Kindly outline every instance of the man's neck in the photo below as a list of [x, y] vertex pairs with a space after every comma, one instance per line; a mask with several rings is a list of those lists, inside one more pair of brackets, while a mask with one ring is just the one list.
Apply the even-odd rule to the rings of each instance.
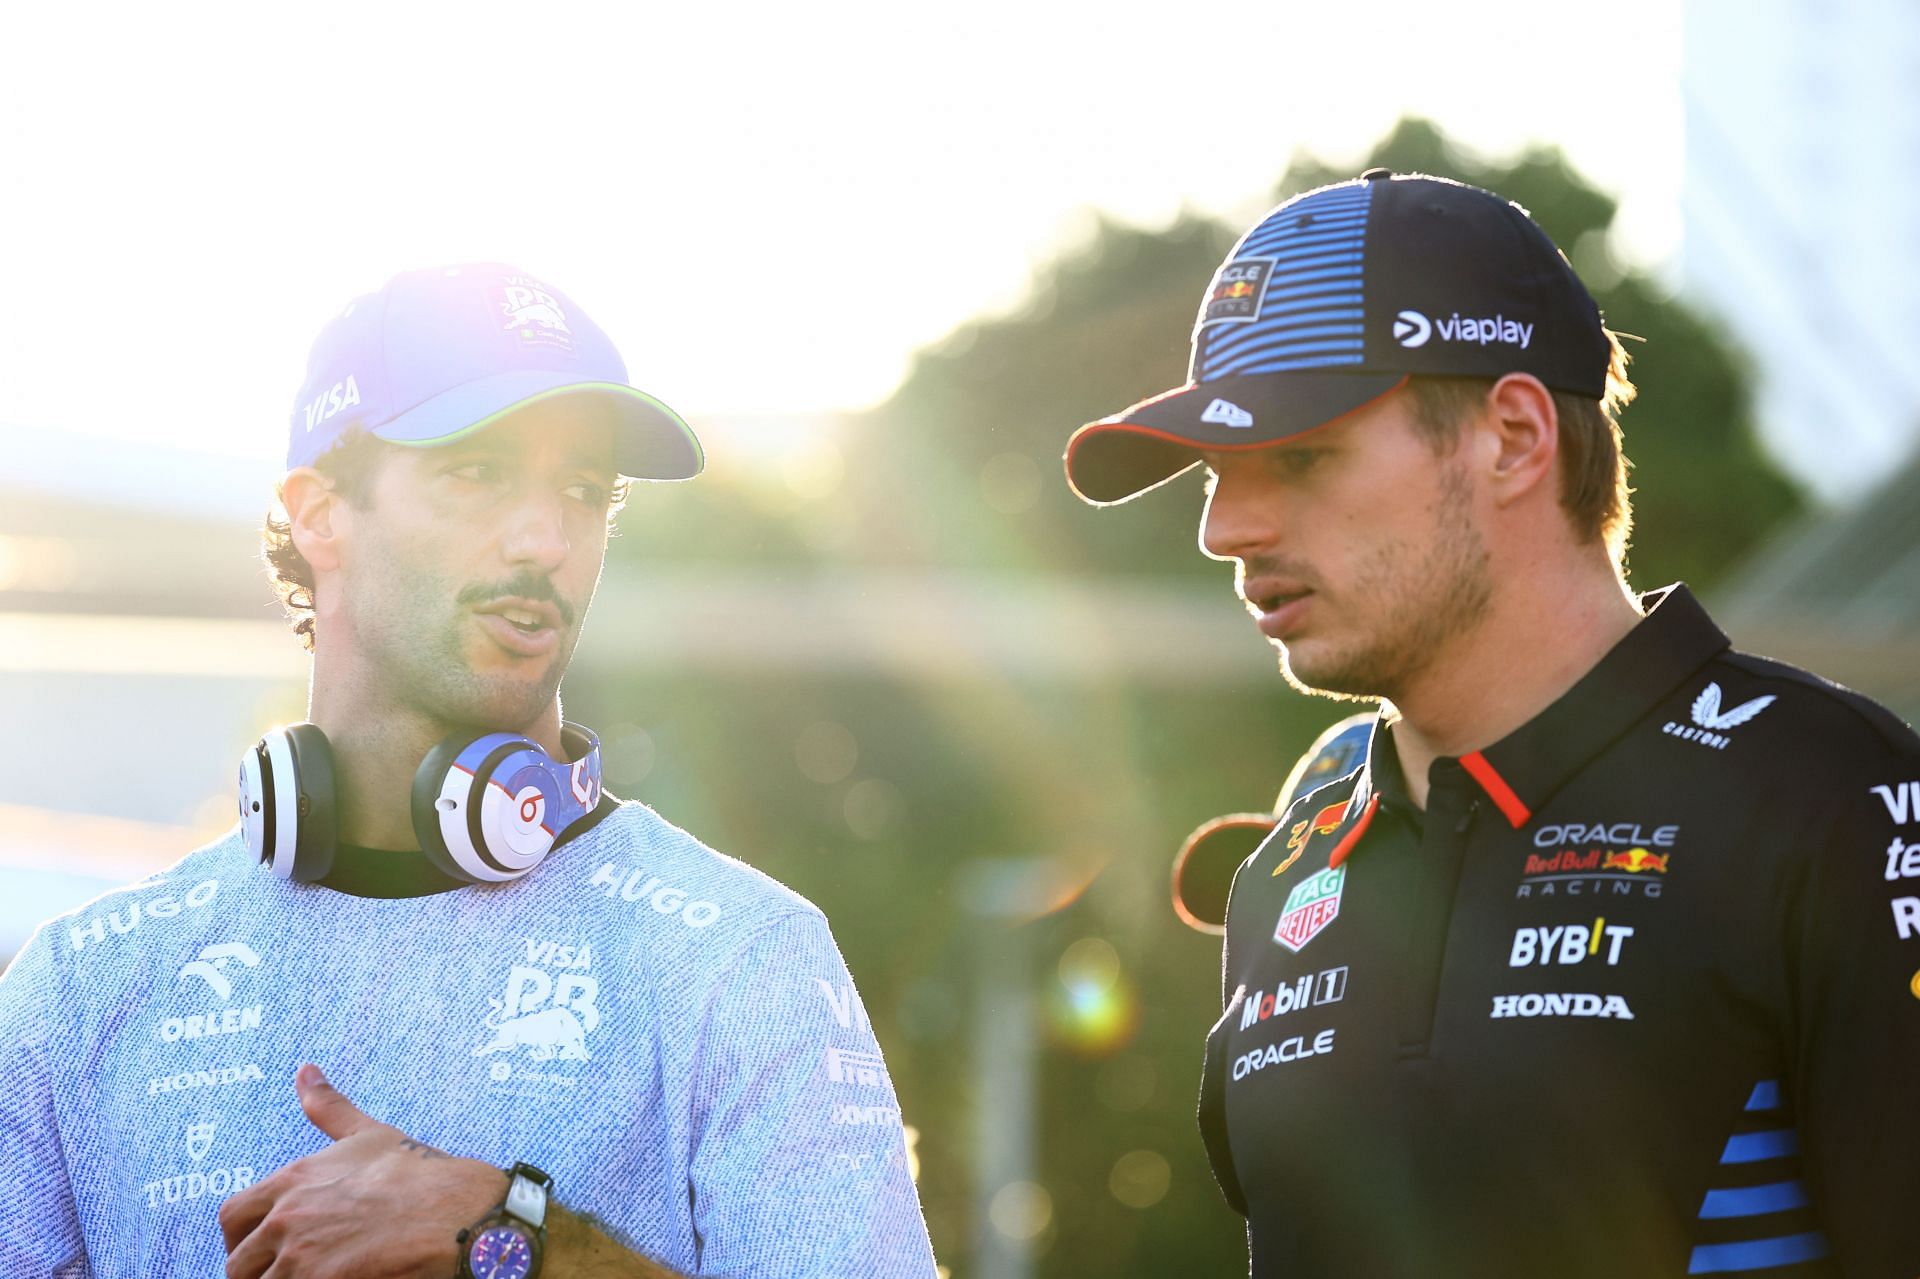
[[1412, 802], [1426, 808], [1429, 766], [1437, 757], [1462, 755], [1494, 743], [1540, 714], [1590, 671], [1643, 618], [1635, 598], [1615, 575], [1586, 574], [1569, 589], [1567, 581], [1517, 581], [1496, 595], [1488, 613], [1472, 631], [1455, 639], [1411, 684], [1392, 699], [1402, 718], [1391, 734]]
[[[429, 750], [458, 729], [388, 698], [368, 694], [366, 682], [327, 678], [323, 663], [316, 661], [309, 706], [309, 719], [326, 734], [334, 760], [339, 843], [374, 848], [404, 850], [419, 848], [412, 820], [411, 797], [416, 771]], [[562, 758], [559, 705], [556, 699], [533, 725], [501, 725], [499, 731], [523, 732], [555, 758]]]

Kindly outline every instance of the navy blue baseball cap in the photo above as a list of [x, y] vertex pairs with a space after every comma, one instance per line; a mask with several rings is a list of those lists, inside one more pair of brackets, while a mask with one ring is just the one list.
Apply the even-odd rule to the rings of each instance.
[[650, 480], [687, 480], [702, 471], [704, 452], [689, 425], [664, 403], [628, 384], [626, 365], [605, 333], [559, 290], [515, 268], [493, 262], [409, 271], [392, 278], [380, 291], [356, 299], [321, 332], [312, 349], [305, 382], [292, 411], [287, 462], [289, 469], [310, 465], [356, 430], [399, 445], [430, 446], [450, 443], [536, 401], [563, 396], [586, 402], [614, 423], [615, 467], [621, 475]]
[[1598, 307], [1563, 255], [1523, 209], [1493, 193], [1447, 179], [1376, 169], [1357, 179], [1320, 188], [1282, 203], [1238, 241], [1212, 280], [1196, 318], [1188, 383], [1077, 430], [1068, 443], [1065, 462], [1069, 483], [1081, 498], [1097, 506], [1124, 501], [1196, 465], [1199, 452], [1261, 447], [1337, 421], [1401, 386], [1410, 374], [1499, 377], [1515, 371], [1532, 374], [1548, 387], [1598, 399], [1605, 396], [1612, 346]]

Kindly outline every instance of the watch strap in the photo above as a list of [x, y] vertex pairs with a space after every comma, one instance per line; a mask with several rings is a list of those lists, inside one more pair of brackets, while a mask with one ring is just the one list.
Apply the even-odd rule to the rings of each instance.
[[553, 1181], [545, 1172], [529, 1164], [517, 1162], [507, 1170], [509, 1183], [502, 1211], [536, 1229], [543, 1228]]

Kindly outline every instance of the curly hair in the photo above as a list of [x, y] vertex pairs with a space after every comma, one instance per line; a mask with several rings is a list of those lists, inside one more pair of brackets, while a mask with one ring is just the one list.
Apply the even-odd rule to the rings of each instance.
[[[292, 629], [306, 651], [313, 652], [316, 626], [313, 570], [293, 542], [290, 520], [284, 507], [284, 481], [275, 486], [275, 502], [266, 515], [261, 534], [261, 553], [274, 591], [288, 617]], [[313, 464], [349, 504], [359, 509], [370, 509], [374, 476], [391, 446], [363, 432], [355, 432]]]
[[[286, 613], [292, 630], [308, 653], [314, 650], [316, 623], [313, 569], [293, 543], [290, 521], [284, 507], [284, 481], [275, 489], [275, 502], [266, 515], [261, 534], [261, 553], [273, 590]], [[349, 505], [361, 510], [371, 509], [373, 482], [382, 463], [395, 446], [356, 430], [313, 464]], [[607, 520], [611, 532], [630, 494], [630, 480], [617, 476], [610, 492]]]

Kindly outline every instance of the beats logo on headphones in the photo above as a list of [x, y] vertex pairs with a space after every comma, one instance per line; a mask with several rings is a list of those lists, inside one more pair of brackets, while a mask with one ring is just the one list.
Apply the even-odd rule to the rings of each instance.
[[[507, 882], [527, 874], [566, 838], [568, 830], [594, 810], [602, 795], [599, 739], [585, 727], [569, 723], [561, 727], [568, 762], [556, 761], [531, 739], [514, 733], [455, 735], [432, 748], [415, 773], [411, 799], [412, 821], [423, 852], [447, 875], [470, 882]], [[239, 808], [246, 841], [256, 859], [283, 877], [309, 882], [324, 878], [332, 868], [338, 835], [334, 763], [330, 745], [317, 725], [302, 723], [271, 730], [242, 757], [239, 781]]]

